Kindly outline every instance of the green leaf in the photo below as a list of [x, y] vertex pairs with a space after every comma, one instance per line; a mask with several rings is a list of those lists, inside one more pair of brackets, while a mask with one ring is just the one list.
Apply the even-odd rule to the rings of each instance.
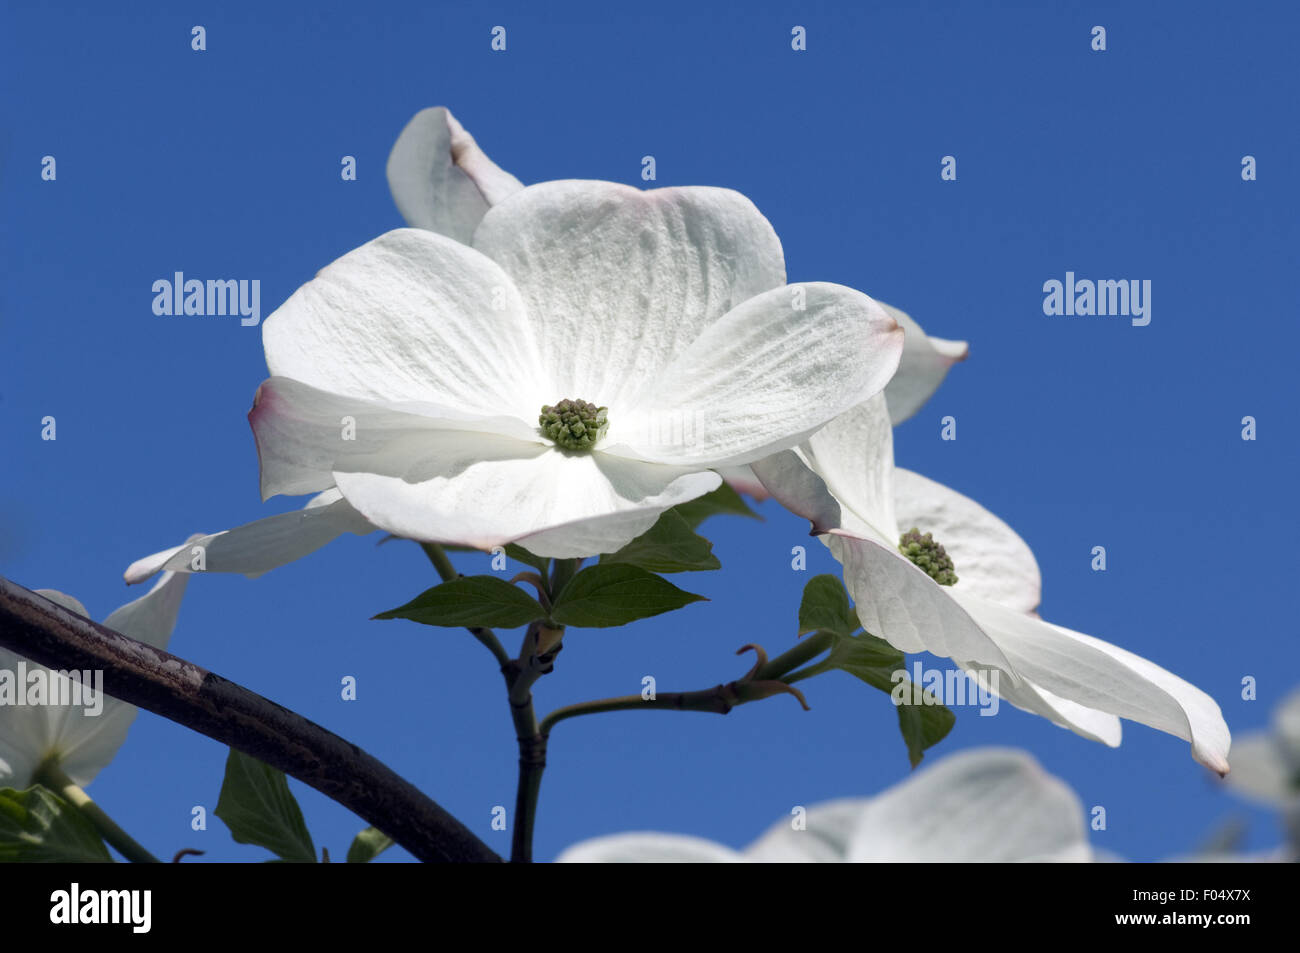
[[685, 519], [672, 509], [661, 515], [652, 528], [616, 552], [602, 556], [600, 560], [601, 564], [619, 562], [638, 566], [651, 572], [668, 573], [687, 571], [713, 570], [720, 568], [720, 562], [712, 553], [713, 544], [705, 538], [695, 533]]
[[523, 563], [537, 569], [545, 578], [549, 570], [550, 558], [537, 556], [517, 544], [512, 543], [504, 545], [504, 551], [507, 557]]
[[888, 694], [892, 693], [897, 683], [893, 674], [904, 670], [905, 660], [903, 653], [877, 637], [864, 633], [859, 636], [836, 637], [828, 657], [816, 667], [821, 671], [840, 669], [851, 674], [875, 688]]
[[799, 611], [799, 634], [822, 630], [830, 632], [839, 637], [849, 637], [862, 626], [855, 613], [850, 607], [849, 597], [839, 577], [831, 574], [822, 574], [812, 578], [805, 587]]
[[923, 694], [932, 701], [926, 704], [910, 703], [897, 706], [900, 730], [908, 749], [909, 760], [913, 769], [921, 763], [925, 751], [946, 737], [955, 723], [955, 714], [926, 689]]
[[907, 747], [910, 762], [913, 768], [920, 763], [926, 750], [946, 737], [955, 723], [955, 716], [933, 693], [914, 684], [905, 674], [905, 659], [904, 654], [883, 640], [865, 633], [857, 636], [836, 636], [829, 656], [811, 669], [814, 674], [834, 669], [843, 670], [890, 696], [897, 709], [900, 732]]
[[514, 628], [545, 617], [547, 612], [538, 601], [519, 588], [496, 576], [480, 575], [459, 578], [445, 582], [426, 591], [404, 606], [375, 615], [375, 619], [405, 618], [427, 625], [454, 627], [489, 627]]
[[685, 520], [689, 528], [694, 529], [710, 516], [727, 514], [743, 516], [758, 519], [762, 519], [729, 484], [723, 482], [716, 490], [677, 506], [671, 509]]
[[112, 858], [95, 827], [76, 807], [43, 786], [37, 785], [23, 791], [8, 788], [0, 789], [0, 863], [32, 862], [81, 863], [113, 863]]
[[615, 626], [676, 609], [696, 601], [705, 601], [704, 597], [683, 591], [664, 579], [639, 567], [624, 563], [601, 563], [582, 570], [573, 577], [555, 599], [551, 616], [557, 624], [591, 628]]
[[372, 826], [365, 829], [358, 833], [349, 848], [346, 859], [346, 863], [367, 863], [373, 859], [389, 847], [393, 845], [394, 841], [384, 833]]
[[316, 852], [298, 804], [291, 792], [284, 774], [257, 759], [231, 748], [227, 762], [224, 779], [215, 813], [227, 826], [236, 842], [266, 847], [284, 861], [316, 863]]

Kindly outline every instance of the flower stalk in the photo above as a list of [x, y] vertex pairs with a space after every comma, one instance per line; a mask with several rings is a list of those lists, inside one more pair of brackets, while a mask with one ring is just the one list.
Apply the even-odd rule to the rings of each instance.
[[123, 857], [134, 863], [160, 863], [161, 861], [131, 837], [62, 770], [55, 759], [46, 759], [37, 771], [34, 782], [54, 791], [71, 804], [85, 817], [89, 820], [106, 842], [116, 849]]

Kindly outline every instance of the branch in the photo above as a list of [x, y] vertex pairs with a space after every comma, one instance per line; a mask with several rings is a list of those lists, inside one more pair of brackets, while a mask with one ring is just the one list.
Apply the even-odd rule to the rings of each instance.
[[428, 862], [500, 862], [499, 857], [458, 820], [378, 760], [351, 743], [296, 714], [236, 684], [166, 652], [130, 638], [66, 610], [0, 576], [0, 645], [52, 669], [99, 669], [105, 673], [105, 691], [115, 698], [154, 712], [252, 756], [320, 791], [393, 838], [420, 860]]
[[[765, 674], [770, 664], [762, 648], [751, 644], [741, 648], [737, 654], [753, 649], [758, 658], [750, 672], [740, 679], [706, 689], [683, 692], [657, 693], [653, 696], [629, 695], [574, 704], [553, 711], [543, 719], [539, 731], [544, 744], [555, 725], [567, 719], [582, 715], [624, 710], [694, 711], [725, 715], [739, 705], [784, 693], [793, 695], [805, 710], [810, 710], [803, 694], [782, 681], [770, 679]], [[777, 660], [787, 659], [792, 653], [787, 653]]]

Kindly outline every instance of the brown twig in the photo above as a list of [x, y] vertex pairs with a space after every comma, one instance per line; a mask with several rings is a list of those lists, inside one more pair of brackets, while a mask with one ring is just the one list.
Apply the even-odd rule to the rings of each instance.
[[420, 860], [435, 862], [498, 862], [502, 859], [451, 814], [361, 748], [259, 695], [176, 656], [130, 638], [69, 611], [0, 576], [0, 645], [36, 662], [55, 669], [96, 669], [104, 671], [104, 690], [113, 697], [149, 710], [248, 754], [320, 791], [389, 835]]

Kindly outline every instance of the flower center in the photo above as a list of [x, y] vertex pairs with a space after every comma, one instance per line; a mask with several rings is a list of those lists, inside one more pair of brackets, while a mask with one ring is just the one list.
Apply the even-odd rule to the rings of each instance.
[[562, 448], [570, 450], [590, 450], [605, 434], [608, 428], [607, 407], [598, 407], [586, 401], [565, 399], [554, 405], [543, 406], [539, 418], [540, 431]]
[[953, 585], [959, 580], [954, 571], [954, 564], [942, 545], [933, 539], [931, 533], [920, 534], [916, 527], [900, 537], [899, 549], [902, 554], [941, 585]]

